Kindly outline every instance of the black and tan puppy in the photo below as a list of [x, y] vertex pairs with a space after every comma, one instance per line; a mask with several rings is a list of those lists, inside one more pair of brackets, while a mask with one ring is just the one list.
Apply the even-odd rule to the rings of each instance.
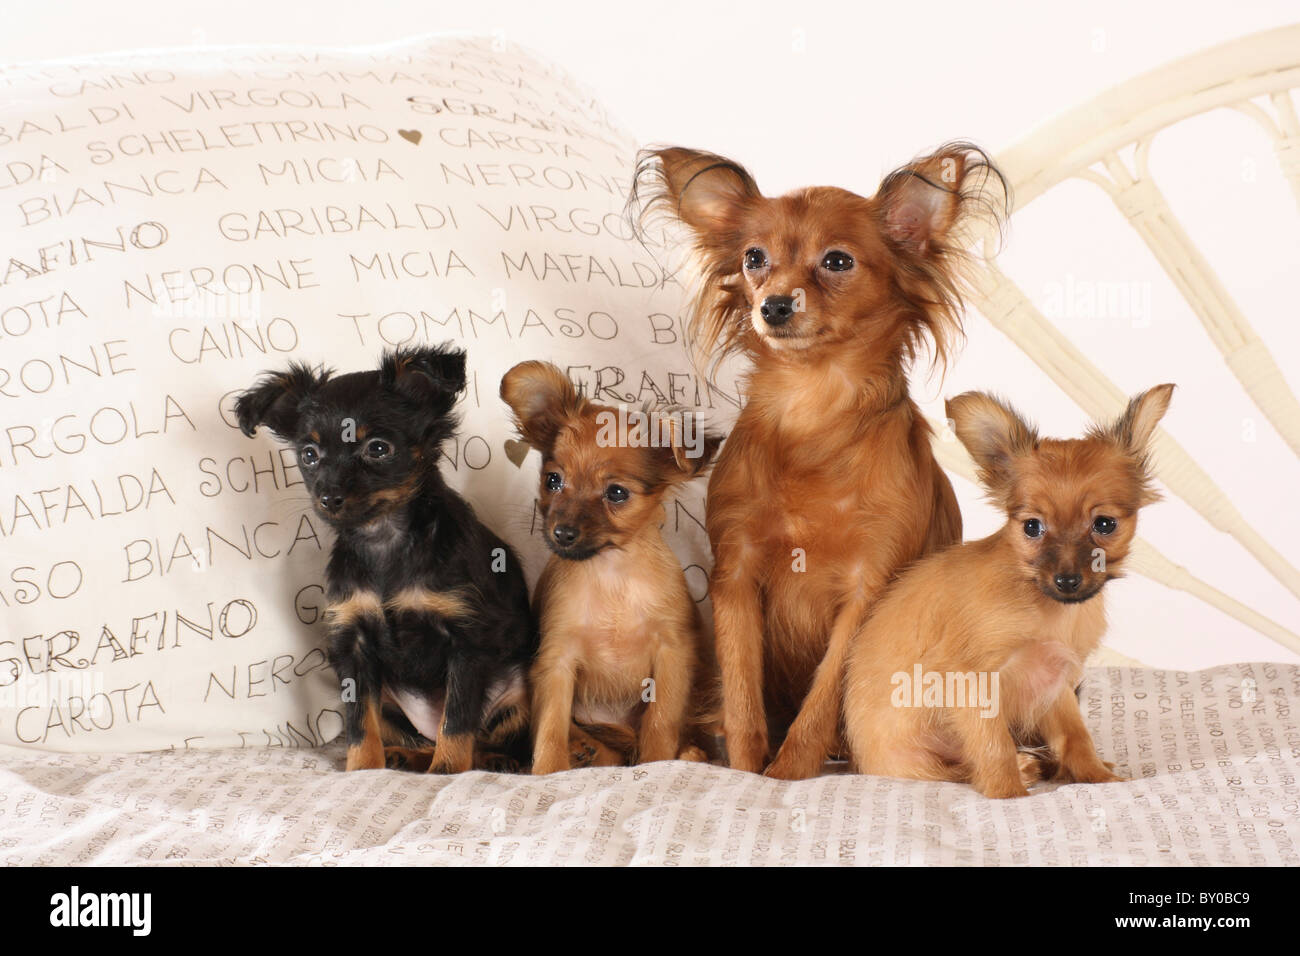
[[496, 763], [488, 755], [505, 754], [526, 761], [528, 743], [526, 670], [538, 643], [520, 565], [511, 548], [477, 520], [469, 504], [446, 485], [436, 465], [440, 447], [458, 425], [452, 409], [465, 384], [465, 352], [445, 346], [386, 352], [378, 370], [337, 375], [298, 364], [266, 376], [237, 399], [239, 428], [250, 437], [261, 424], [296, 449], [300, 468], [315, 510], [338, 534], [328, 567], [329, 659], [343, 686], [348, 770], [385, 767], [385, 743], [408, 743], [383, 717], [384, 704], [396, 705], [419, 734], [436, 744], [431, 751], [392, 747], [388, 756], [396, 764], [427, 764], [430, 772], [451, 773]]

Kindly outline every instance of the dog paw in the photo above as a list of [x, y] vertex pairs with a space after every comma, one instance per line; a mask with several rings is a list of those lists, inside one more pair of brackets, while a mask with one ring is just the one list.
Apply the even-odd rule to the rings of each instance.
[[531, 768], [532, 775], [546, 775], [566, 771], [570, 769], [568, 765], [559, 761], [551, 760], [541, 758], [535, 760]]
[[389, 746], [384, 749], [385, 766], [389, 769], [418, 772], [426, 771], [432, 759], [433, 750], [409, 748], [396, 746]]
[[476, 769], [494, 773], [509, 774], [516, 774], [521, 772], [521, 765], [518, 760], [504, 753], [482, 753], [476, 761]]
[[1046, 773], [1043, 761], [1037, 754], [1022, 751], [1017, 754], [1017, 762], [1021, 781], [1024, 787], [1028, 788], [1045, 779]]
[[462, 759], [444, 756], [441, 760], [435, 750], [433, 758], [427, 766], [426, 773], [438, 775], [454, 775], [474, 769], [472, 762], [467, 762]]
[[346, 760], [346, 771], [351, 771], [375, 769], [383, 769], [386, 765], [384, 752], [382, 746], [375, 746], [365, 742], [365, 744], [355, 745], [348, 748]]
[[569, 756], [570, 768], [581, 768], [593, 766], [598, 755], [598, 749], [586, 741], [571, 741]]
[[443, 733], [435, 744], [430, 765], [427, 772], [433, 774], [459, 774], [473, 769], [475, 760], [475, 740], [471, 734], [451, 734]]
[[1030, 795], [1028, 789], [1020, 782], [1007, 781], [981, 786], [977, 784], [976, 789], [983, 795], [991, 799], [1006, 799], [1026, 797]]
[[1113, 764], [1105, 763], [1098, 761], [1095, 765], [1080, 767], [1062, 767], [1058, 778], [1067, 782], [1086, 784], [1094, 784], [1118, 782], [1124, 782], [1124, 778], [1113, 772]]
[[748, 734], [732, 733], [725, 736], [728, 766], [734, 769], [755, 773], [762, 772], [768, 750], [768, 743], [765, 733]]
[[700, 762], [707, 763], [709, 760], [707, 753], [700, 747], [693, 745], [688, 745], [681, 750], [677, 756], [678, 760], [693, 762]]
[[769, 778], [791, 781], [807, 779], [817, 776], [820, 766], [810, 766], [807, 761], [790, 759], [778, 753], [777, 758], [763, 771], [763, 775]]

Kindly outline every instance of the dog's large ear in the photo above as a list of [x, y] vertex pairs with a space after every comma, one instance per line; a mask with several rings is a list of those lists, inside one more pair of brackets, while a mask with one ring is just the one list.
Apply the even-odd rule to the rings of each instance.
[[317, 372], [304, 363], [295, 362], [290, 364], [286, 371], [278, 373], [268, 372], [252, 387], [237, 396], [235, 410], [240, 430], [251, 438], [259, 425], [265, 425], [283, 441], [295, 438], [302, 402], [329, 379], [329, 371]]
[[1100, 433], [1108, 437], [1130, 455], [1144, 460], [1149, 452], [1151, 439], [1159, 422], [1167, 411], [1175, 385], [1166, 383], [1147, 390], [1132, 398], [1120, 418], [1107, 428], [1099, 429]]
[[647, 149], [638, 154], [633, 186], [632, 205], [639, 208], [641, 215], [657, 210], [681, 221], [698, 233], [707, 233], [728, 227], [738, 210], [761, 195], [752, 175], [740, 164], [712, 153], [679, 147]]
[[[639, 152], [626, 213], [634, 233], [645, 241], [651, 233], [651, 226], [661, 221], [684, 224], [690, 234], [687, 244], [700, 278], [687, 327], [687, 339], [697, 358], [708, 362], [719, 347], [725, 353], [740, 346], [741, 319], [749, 306], [738, 278], [747, 239], [743, 223], [762, 196], [752, 175], [741, 164], [712, 153], [679, 147], [648, 148]], [[664, 236], [663, 242], [674, 242], [676, 237]]]
[[1120, 417], [1113, 424], [1094, 426], [1089, 436], [1109, 441], [1132, 459], [1140, 484], [1141, 492], [1138, 501], [1140, 507], [1158, 500], [1160, 496], [1154, 487], [1150, 460], [1151, 442], [1158, 424], [1167, 411], [1175, 385], [1166, 383], [1147, 390], [1133, 397]]
[[913, 304], [914, 348], [929, 336], [936, 365], [945, 365], [953, 341], [962, 333], [963, 299], [968, 287], [973, 248], [979, 240], [1001, 232], [1010, 206], [1010, 191], [1005, 179], [984, 152], [970, 143], [952, 143], [888, 174], [872, 200], [880, 232], [901, 262], [893, 274], [905, 301]]
[[670, 482], [686, 482], [704, 472], [713, 461], [723, 440], [723, 436], [705, 430], [695, 415], [689, 412], [665, 415], [661, 419], [671, 438], [671, 446], [666, 450], [669, 460], [665, 475]]
[[447, 416], [455, 405], [459, 394], [466, 388], [466, 352], [447, 343], [437, 346], [409, 348], [404, 347], [385, 353], [381, 360], [379, 372], [381, 384], [398, 390], [439, 418]]
[[883, 181], [876, 196], [886, 236], [907, 251], [925, 256], [941, 251], [950, 241], [958, 240], [956, 226], [966, 217], [977, 212], [999, 227], [1006, 213], [1009, 192], [1005, 180], [983, 151], [969, 143], [951, 143], [890, 173]]
[[946, 413], [958, 438], [974, 459], [981, 481], [994, 498], [1005, 505], [1013, 480], [1014, 461], [1019, 456], [1032, 452], [1038, 441], [1037, 431], [1009, 406], [989, 394], [973, 391], [960, 394], [946, 402]]
[[564, 373], [554, 364], [538, 361], [527, 361], [516, 365], [503, 376], [500, 387], [500, 396], [513, 411], [517, 430], [521, 438], [545, 455], [549, 453], [561, 428], [567, 420], [580, 413], [585, 401]]

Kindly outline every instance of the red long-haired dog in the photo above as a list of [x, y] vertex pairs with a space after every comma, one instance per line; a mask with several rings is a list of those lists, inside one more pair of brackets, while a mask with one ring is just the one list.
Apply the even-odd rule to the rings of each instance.
[[[931, 431], [908, 393], [908, 368], [927, 340], [939, 362], [960, 330], [963, 242], [975, 219], [997, 219], [1006, 202], [1005, 182], [982, 151], [967, 144], [951, 144], [888, 175], [872, 198], [829, 187], [808, 188], [775, 198], [764, 196], [743, 166], [716, 155], [676, 147], [643, 152], [631, 201], [643, 221], [658, 210], [688, 226], [702, 281], [689, 329], [697, 349], [706, 357], [739, 350], [753, 363], [744, 384], [747, 400], [713, 471], [708, 489], [706, 525], [716, 559], [711, 581], [717, 656], [722, 678], [724, 730], [730, 766], [783, 778], [814, 776], [836, 744], [843, 661], [848, 642], [878, 595], [899, 569], [924, 553], [961, 540], [960, 514], [950, 484], [931, 454]], [[769, 743], [784, 741], [769, 767]]]

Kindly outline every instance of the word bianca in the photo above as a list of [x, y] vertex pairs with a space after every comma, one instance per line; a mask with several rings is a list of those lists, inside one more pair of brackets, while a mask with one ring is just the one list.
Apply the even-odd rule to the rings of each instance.
[[704, 452], [704, 436], [693, 414], [679, 412], [660, 414], [653, 414], [620, 406], [616, 411], [601, 411], [596, 414], [597, 428], [596, 444], [601, 447], [637, 447], [668, 448], [680, 445], [688, 458], [699, 458]]
[[151, 929], [151, 893], [81, 893], [77, 885], [73, 885], [68, 893], [56, 893], [51, 898], [50, 925], [56, 927], [129, 927], [137, 937], [150, 935]]
[[891, 704], [896, 707], [979, 708], [981, 717], [995, 717], [999, 711], [1000, 672], [946, 672], [924, 671], [918, 662], [911, 672], [895, 672], [891, 677]]

